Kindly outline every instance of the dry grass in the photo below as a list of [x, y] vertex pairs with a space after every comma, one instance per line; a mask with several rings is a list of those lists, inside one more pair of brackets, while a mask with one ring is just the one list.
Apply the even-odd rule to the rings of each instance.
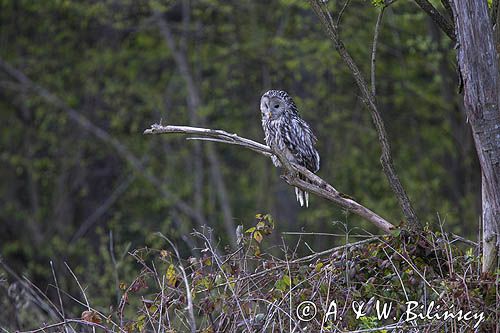
[[[81, 289], [81, 296], [74, 297], [58, 289], [55, 271], [54, 276], [58, 298], [55, 302], [41, 297], [37, 291], [35, 300], [51, 310], [50, 321], [31, 332], [77, 332], [81, 331], [142, 332], [399, 332], [499, 332], [499, 276], [479, 275], [480, 260], [473, 242], [452, 238], [441, 232], [410, 239], [400, 236], [371, 236], [360, 241], [302, 257], [296, 255], [298, 248], [304, 244], [299, 240], [292, 249], [285, 244], [268, 244], [274, 228], [272, 220], [268, 215], [258, 215], [255, 226], [239, 233], [239, 249], [222, 254], [212, 239], [209, 228], [192, 234], [203, 244], [197, 257], [182, 259], [174, 246], [164, 235], [165, 247], [156, 249], [144, 248], [130, 252], [141, 269], [133, 281], [119, 283], [122, 295], [119, 304], [93, 306], [77, 276], [68, 268]], [[409, 301], [414, 301], [428, 309], [434, 301], [434, 310], [430, 311], [430, 318], [407, 321], [406, 310]], [[451, 313], [483, 313], [484, 319], [477, 328], [473, 327], [478, 320], [438, 319], [434, 317], [452, 307]], [[59, 297], [71, 299], [81, 305], [82, 315], [75, 319], [63, 311]], [[307, 322], [299, 319], [297, 311], [302, 301], [311, 301], [317, 309], [316, 316]], [[377, 301], [392, 305], [388, 319], [377, 318]], [[267, 247], [280, 248], [280, 255], [272, 255], [263, 250]], [[361, 309], [362, 315], [356, 318], [355, 308]], [[337, 309], [336, 315], [325, 315], [332, 309]], [[99, 311], [95, 308], [109, 308], [109, 311]], [[25, 288], [33, 290], [26, 282]]]

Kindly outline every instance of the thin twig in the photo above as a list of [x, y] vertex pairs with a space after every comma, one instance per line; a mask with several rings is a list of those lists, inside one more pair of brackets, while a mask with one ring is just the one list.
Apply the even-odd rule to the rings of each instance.
[[456, 241], [462, 242], [466, 244], [470, 245], [474, 247], [478, 247], [479, 246], [478, 243], [471, 240], [465, 238], [459, 235], [452, 233], [451, 234], [451, 238], [454, 239], [450, 242], [452, 243]]
[[57, 319], [64, 317], [56, 305], [49, 299], [47, 295], [43, 292], [33, 283], [25, 276], [21, 277], [11, 268], [4, 261], [0, 255], [0, 266], [6, 273], [14, 278], [17, 282], [21, 284], [23, 288], [27, 291], [29, 295], [43, 311], [50, 315], [50, 317]]
[[375, 95], [376, 97], [376, 79], [375, 81], [376, 75], [376, 56], [378, 41], [379, 32], [381, 27], [381, 23], [382, 19], [386, 6], [383, 6], [380, 10], [377, 19], [374, 32], [373, 43], [371, 58], [371, 91], [374, 97]]
[[[165, 283], [165, 274], [162, 274], [162, 282], [160, 286], [161, 290], [160, 301], [159, 313], [158, 328], [158, 332], [162, 332], [161, 328], [163, 317], [162, 315], [163, 311], [163, 306]], [[168, 312], [167, 310], [166, 312]]]
[[391, 258], [391, 256], [389, 256], [385, 248], [382, 248], [383, 251], [389, 261], [390, 262], [393, 269], [393, 270], [397, 276], [400, 283], [401, 287], [406, 299], [406, 301], [409, 301], [408, 293], [407, 292], [405, 286], [398, 269]]
[[209, 129], [196, 127], [169, 125], [165, 126], [157, 124], [153, 124], [150, 128], [145, 130], [143, 134], [170, 134], [175, 133], [195, 135], [200, 136], [198, 137], [191, 137], [188, 139], [201, 139], [199, 137], [217, 139], [215, 141], [230, 144], [239, 145], [270, 157], [273, 153], [270, 147], [267, 146], [252, 140], [241, 137], [236, 134], [231, 134], [225, 131], [221, 130]]
[[387, 242], [382, 239], [380, 239], [383, 243], [393, 251], [396, 253], [416, 272], [425, 283], [435, 294], [436, 295], [440, 295], [437, 291], [425, 277], [418, 269], [415, 265], [415, 264], [411, 262], [408, 258], [399, 251], [392, 246]]
[[336, 23], [338, 29], [341, 22], [342, 17], [344, 13], [350, 2], [350, 0], [346, 0], [343, 6], [338, 15], [338, 17]]
[[[92, 311], [91, 307], [84, 289], [83, 288], [75, 274], [66, 262], [64, 264], [77, 283], [77, 284], [83, 295], [88, 311]], [[95, 327], [92, 327], [92, 329], [93, 333], [95, 333]]]
[[[319, 232], [281, 232], [281, 234], [286, 235], [297, 235], [301, 236], [305, 235], [318, 236], [330, 236], [335, 237], [344, 236], [344, 234], [327, 233]], [[349, 235], [349, 237], [362, 238], [371, 238], [374, 236], [372, 235], [366, 235], [357, 234], [353, 235]]]
[[63, 304], [59, 286], [56, 274], [55, 273], [55, 272], [52, 260], [50, 260], [51, 271], [52, 271], [54, 281], [58, 297], [60, 307], [63, 321], [66, 321], [66, 318]]
[[[102, 318], [106, 318], [113, 327], [122, 333], [126, 333], [126, 331], [122, 328], [123, 326], [122, 324], [118, 324], [112, 320], [103, 313], [96, 309], [91, 307], [91, 311], [96, 314], [100, 316]], [[67, 297], [74, 302], [80, 305], [85, 307], [87, 305], [86, 304], [73, 296], [69, 293], [61, 289], [61, 292]]]
[[186, 296], [188, 305], [187, 307], [189, 316], [190, 328], [192, 333], [196, 333], [196, 323], [194, 315], [194, 311], [191, 291], [185, 270], [182, 264], [181, 258], [176, 246], [165, 236], [161, 232], [156, 233], [163, 239], [168, 242], [175, 252], [179, 263], [179, 268], [181, 271], [186, 290]]
[[236, 293], [235, 288], [232, 286], [226, 273], [222, 266], [221, 261], [219, 257], [213, 247], [212, 243], [207, 237], [207, 236], [199, 232], [195, 231], [194, 234], [201, 238], [205, 241], [205, 245], [212, 255], [220, 271], [224, 277], [224, 280], [227, 281], [227, 285], [231, 292], [237, 305], [248, 332], [254, 332], [249, 325], [249, 322], [241, 305], [239, 297]]
[[96, 327], [110, 333], [113, 332], [113, 331], [104, 326], [100, 324], [83, 320], [75, 319], [66, 319], [65, 321], [52, 324], [41, 327], [37, 329], [25, 331], [20, 331], [17, 333], [33, 333], [44, 332], [49, 329], [55, 328], [66, 325], [68, 323], [72, 323], [89, 326], [93, 328], [94, 331]]
[[109, 230], [109, 250], [111, 261], [113, 265], [113, 273], [115, 281], [116, 294], [117, 298], [117, 303], [119, 303], [121, 297], [120, 294], [119, 284], [118, 265], [116, 259], [114, 247], [114, 241], [113, 234], [112, 230]]
[[[152, 316], [146, 305], [144, 296], [141, 296], [141, 301], [144, 308], [143, 313], [146, 313], [147, 319], [153, 329], [153, 333], [159, 333], [161, 332], [157, 331], [156, 330]], [[147, 325], [147, 323], [145, 323], [144, 326], [145, 328]]]
[[289, 263], [301, 263], [314, 260], [315, 259], [319, 257], [324, 256], [337, 251], [340, 250], [347, 249], [368, 243], [376, 241], [380, 239], [379, 237], [373, 237], [371, 238], [352, 243], [350, 243], [340, 246], [328, 249], [324, 251], [318, 252], [292, 261]]

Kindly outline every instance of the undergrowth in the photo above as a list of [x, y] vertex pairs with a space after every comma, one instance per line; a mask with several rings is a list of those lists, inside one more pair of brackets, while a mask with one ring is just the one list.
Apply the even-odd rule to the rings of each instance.
[[[117, 332], [373, 332], [494, 332], [499, 330], [499, 274], [491, 275], [480, 274], [479, 248], [473, 242], [430, 231], [418, 237], [395, 234], [388, 236], [369, 236], [359, 241], [301, 257], [296, 254], [300, 242], [293, 247], [282, 244], [271, 244], [274, 222], [270, 216], [258, 214], [254, 227], [237, 230], [239, 247], [236, 251], [222, 251], [218, 249], [208, 229], [192, 234], [205, 244], [196, 257], [181, 258], [173, 244], [164, 235], [158, 235], [165, 240], [163, 248], [140, 248], [129, 253], [137, 261], [138, 273], [134, 280], [118, 282], [122, 297], [117, 304], [93, 304], [85, 297], [85, 286], [81, 288], [84, 299], [71, 298], [82, 305], [82, 314], [77, 319], [66, 316], [59, 321], [45, 324], [34, 332], [102, 330]], [[280, 255], [266, 252], [271, 246], [280, 248]]]

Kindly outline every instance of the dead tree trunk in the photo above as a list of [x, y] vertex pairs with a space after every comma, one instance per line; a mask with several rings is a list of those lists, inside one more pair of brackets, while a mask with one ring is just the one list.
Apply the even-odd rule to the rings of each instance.
[[483, 271], [492, 272], [497, 266], [500, 244], [500, 124], [499, 91], [500, 78], [492, 26], [488, 13], [487, 0], [452, 0], [452, 7], [455, 19], [457, 40], [459, 44], [458, 53], [458, 62], [464, 83], [464, 103], [468, 120], [471, 126], [482, 173], [482, 209], [483, 231]]

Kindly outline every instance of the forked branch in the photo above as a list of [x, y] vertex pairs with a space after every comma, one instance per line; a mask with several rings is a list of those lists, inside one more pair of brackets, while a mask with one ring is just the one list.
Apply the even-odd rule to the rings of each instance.
[[[201, 128], [196, 127], [153, 124], [150, 128], [145, 130], [143, 134], [173, 134], [177, 133], [191, 135], [188, 139], [211, 141], [242, 146], [243, 147], [252, 150], [268, 157], [275, 155], [279, 158], [282, 163], [285, 172], [282, 178], [290, 185], [298, 188], [326, 199], [372, 223], [385, 232], [388, 232], [395, 227], [382, 217], [360, 204], [350, 197], [338, 191], [331, 185], [315, 174], [303, 167], [289, 162], [284, 156], [282, 152], [274, 150], [268, 146], [246, 138], [220, 130]], [[299, 178], [299, 174], [303, 176]]]

